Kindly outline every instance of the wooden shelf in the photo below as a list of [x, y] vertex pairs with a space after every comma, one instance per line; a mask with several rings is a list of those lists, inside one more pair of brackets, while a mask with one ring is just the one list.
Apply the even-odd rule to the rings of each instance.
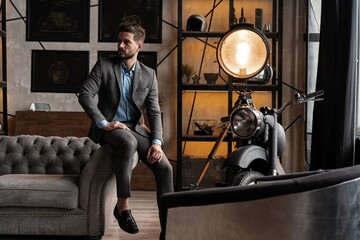
[[[199, 37], [216, 38], [220, 38], [227, 32], [209, 32], [191, 31], [183, 31], [182, 33], [182, 37]], [[278, 38], [279, 34], [276, 32], [263, 32], [264, 35], [268, 38], [274, 38], [274, 39]]]
[[223, 36], [225, 32], [206, 32], [188, 31], [184, 31], [182, 34], [183, 37], [205, 37], [212, 38], [210, 37], [219, 38]]
[[[226, 91], [230, 90], [228, 85], [218, 84], [182, 84], [181, 89], [182, 90], [203, 91]], [[277, 90], [278, 86], [278, 85], [269, 84], [265, 85], [243, 84], [236, 84], [236, 83], [232, 85], [235, 90], [250, 89], [248, 90], [259, 91], [273, 91]]]
[[[182, 137], [183, 142], [184, 141], [203, 142], [213, 142], [217, 140], [218, 136], [210, 135], [186, 135]], [[226, 137], [225, 136], [224, 141], [228, 141], [228, 137]]]
[[184, 90], [213, 90], [226, 91], [228, 90], [228, 86], [227, 85], [215, 84], [182, 84], [181, 89]]

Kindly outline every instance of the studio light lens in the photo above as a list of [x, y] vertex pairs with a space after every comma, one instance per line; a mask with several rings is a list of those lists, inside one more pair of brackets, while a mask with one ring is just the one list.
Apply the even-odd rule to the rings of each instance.
[[258, 30], [246, 24], [239, 24], [223, 36], [220, 41], [217, 50], [217, 57], [220, 67], [229, 75], [237, 79], [247, 79], [252, 77], [259, 73], [265, 66], [269, 57], [269, 48], [268, 43], [264, 35]]

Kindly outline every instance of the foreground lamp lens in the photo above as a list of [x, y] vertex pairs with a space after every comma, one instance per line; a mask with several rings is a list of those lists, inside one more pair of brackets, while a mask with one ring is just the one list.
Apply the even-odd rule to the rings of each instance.
[[253, 108], [246, 107], [242, 107], [237, 109], [232, 113], [231, 118], [231, 126], [233, 131], [239, 138], [246, 139], [255, 136], [259, 135], [263, 131], [265, 126], [263, 118], [263, 114], [259, 111]]
[[265, 66], [269, 57], [269, 45], [264, 35], [258, 30], [247, 24], [239, 24], [223, 36], [220, 41], [217, 50], [217, 59], [221, 68], [229, 75], [238, 79], [245, 79], [253, 77], [261, 71]]

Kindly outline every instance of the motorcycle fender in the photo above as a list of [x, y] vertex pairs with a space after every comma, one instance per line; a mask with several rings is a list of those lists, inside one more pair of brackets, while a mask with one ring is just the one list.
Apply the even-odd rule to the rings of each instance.
[[228, 166], [232, 165], [239, 166], [244, 169], [248, 167], [251, 163], [253, 160], [258, 159], [268, 162], [267, 157], [267, 152], [264, 148], [254, 145], [250, 145], [248, 146], [244, 146], [237, 149], [229, 154], [228, 158], [224, 161], [224, 166]]

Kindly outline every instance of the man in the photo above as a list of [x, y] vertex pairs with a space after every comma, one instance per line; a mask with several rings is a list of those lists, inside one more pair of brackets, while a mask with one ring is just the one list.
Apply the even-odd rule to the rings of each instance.
[[[92, 121], [89, 137], [99, 144], [110, 144], [115, 150], [117, 154], [114, 163], [116, 178], [118, 200], [113, 212], [119, 224], [120, 228], [129, 233], [138, 233], [138, 228], [136, 222], [131, 213], [129, 202], [131, 196], [130, 187], [133, 156], [137, 150], [141, 160], [151, 169], [155, 176], [157, 187], [157, 196], [158, 202], [162, 194], [173, 191], [173, 177], [172, 168], [162, 149], [163, 142], [161, 116], [158, 98], [158, 89], [155, 71], [137, 60], [138, 53], [142, 48], [145, 37], [145, 31], [136, 20], [132, 17], [126, 19], [120, 24], [118, 38], [118, 57], [99, 59], [84, 82], [79, 94], [79, 102]], [[142, 107], [146, 108], [150, 131], [142, 124]], [[94, 99], [97, 94], [98, 102]]]

